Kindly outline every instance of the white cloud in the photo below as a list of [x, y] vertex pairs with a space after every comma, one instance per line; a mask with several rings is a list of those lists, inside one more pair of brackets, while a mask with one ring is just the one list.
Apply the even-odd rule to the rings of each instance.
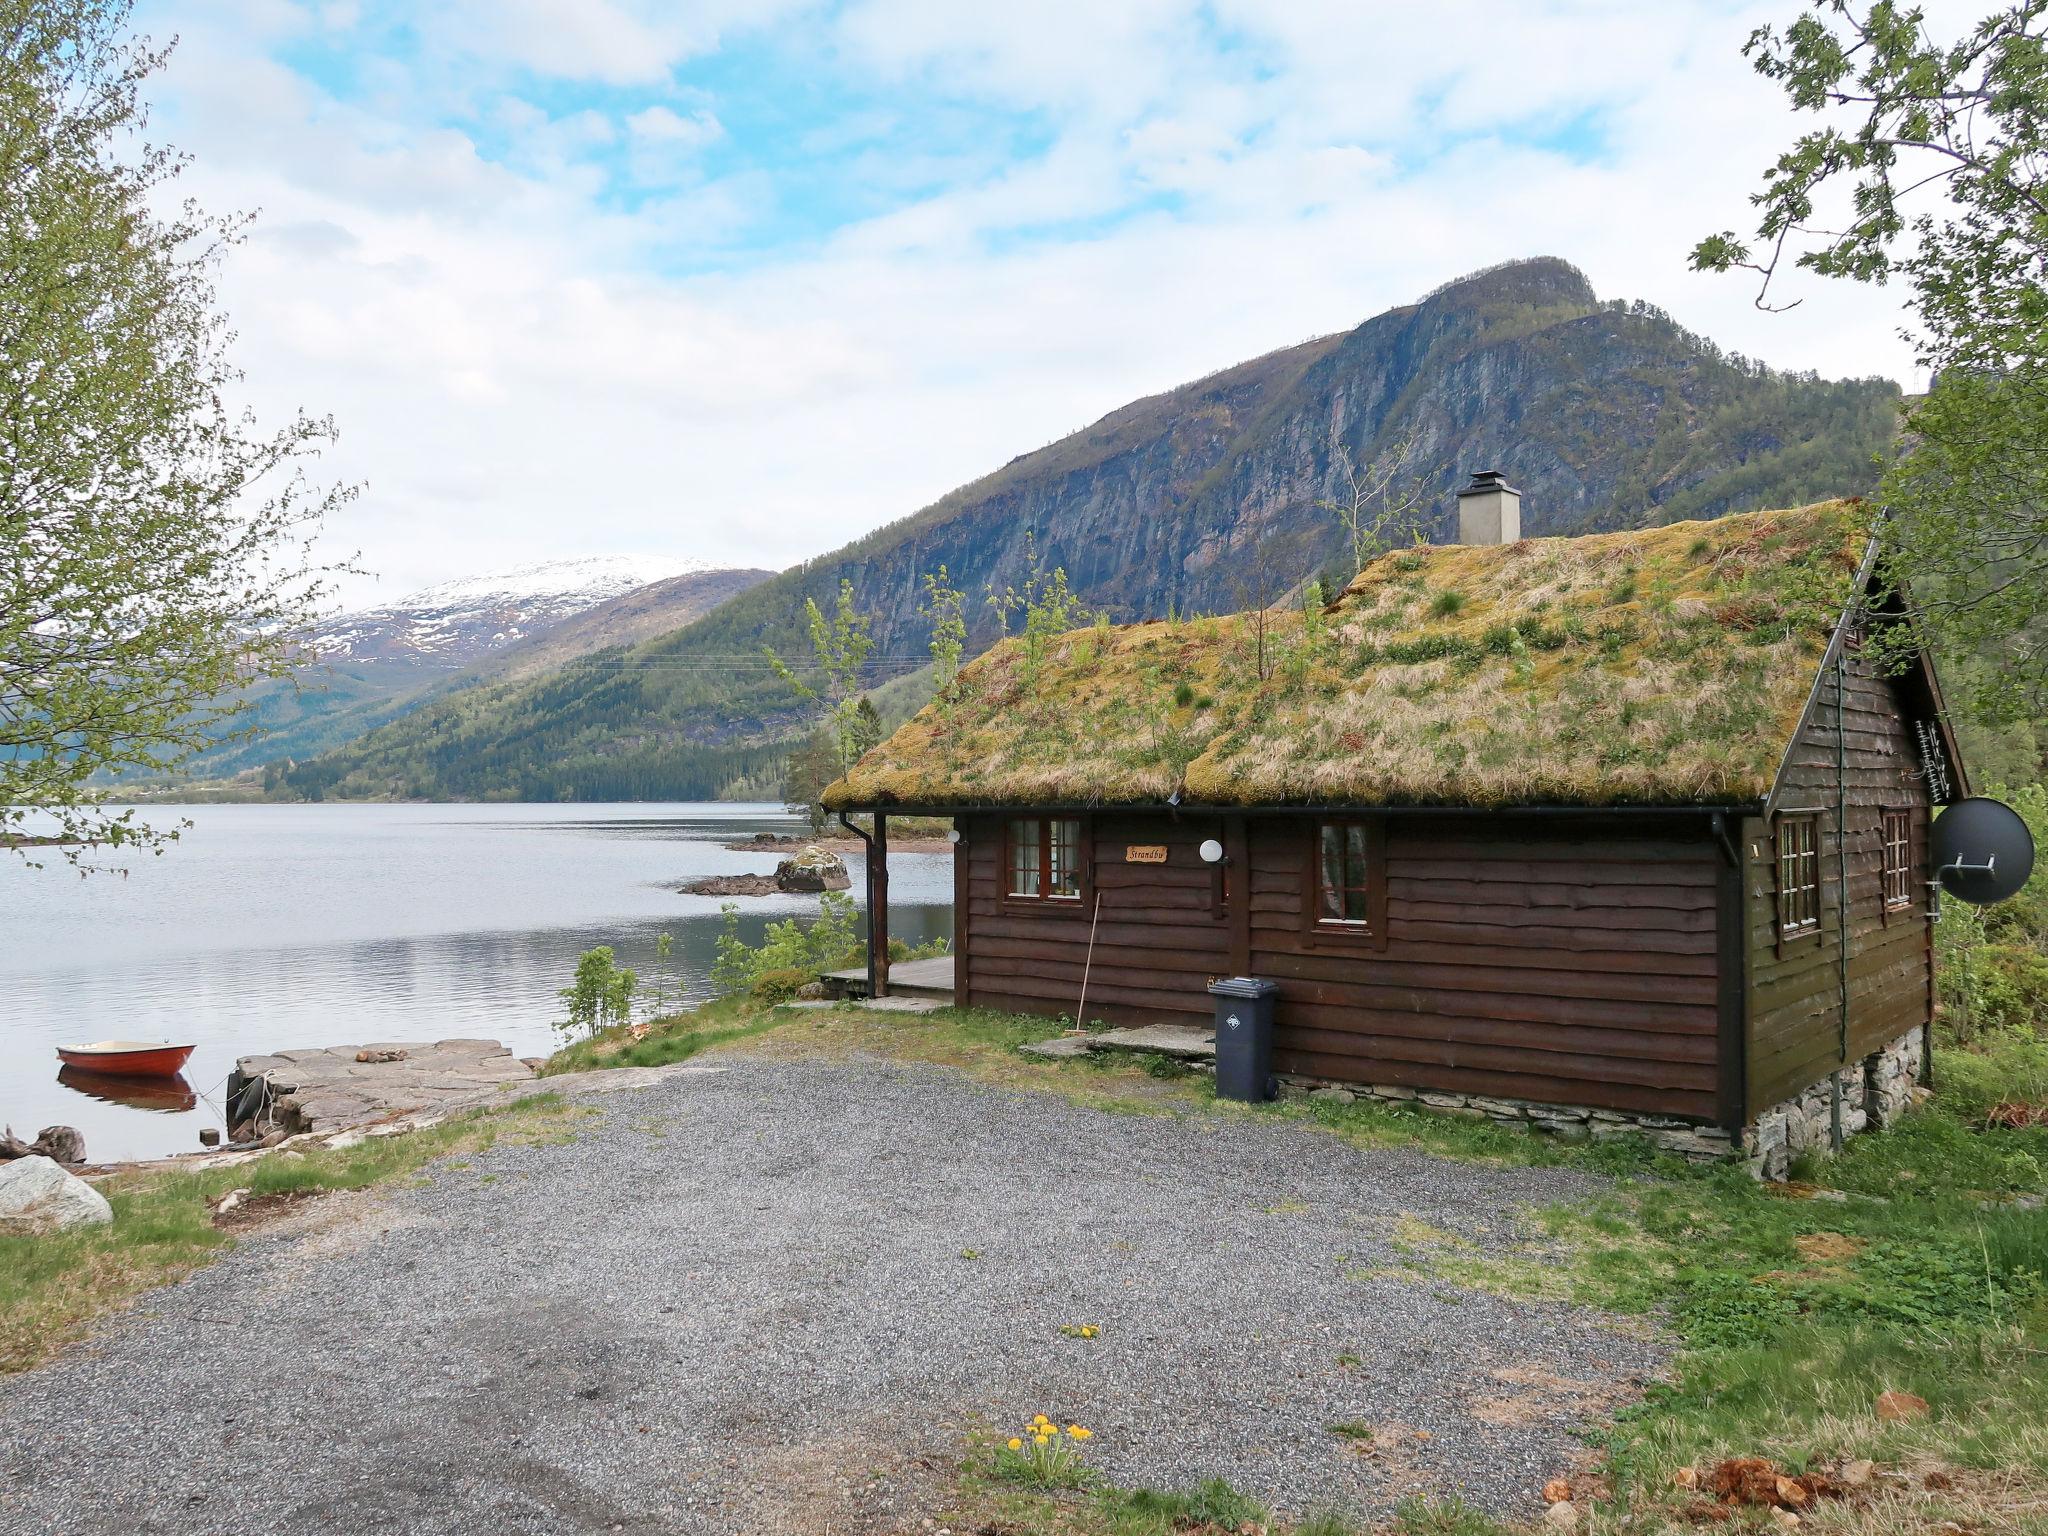
[[627, 119], [628, 127], [637, 138], [653, 143], [670, 146], [697, 146], [713, 141], [721, 135], [723, 129], [714, 116], [707, 112], [699, 112], [686, 117], [665, 106], [655, 105], [634, 114]]
[[[1909, 373], [1891, 293], [1810, 283], [1799, 311], [1761, 316], [1743, 283], [1689, 274], [1684, 254], [1701, 233], [1743, 222], [1749, 190], [1795, 126], [1738, 52], [1760, 10], [1707, 1], [1651, 8], [1586, 0], [1363, 9], [1345, 0], [1086, 0], [1057, 8], [961, 6], [946, 0], [859, 0], [834, 21], [806, 13], [794, 51], [902, 97], [821, 118], [791, 101], [782, 149], [803, 157], [877, 146], [838, 163], [887, 212], [759, 247], [789, 195], [787, 174], [708, 88], [673, 75], [764, 13], [744, 6], [466, 0], [425, 17], [439, 63], [395, 69], [344, 103], [264, 52], [292, 18], [266, 9], [263, 30], [174, 17], [188, 38], [165, 85], [166, 134], [198, 158], [180, 187], [216, 207], [261, 207], [260, 233], [232, 258], [223, 285], [258, 405], [333, 412], [345, 436], [330, 465], [368, 487], [330, 539], [385, 574], [380, 594], [483, 568], [582, 552], [643, 549], [778, 566], [829, 549], [1135, 397], [1310, 335], [1345, 328], [1467, 270], [1519, 255], [1558, 254], [1584, 267], [1604, 295], [1649, 298], [1732, 349], [1825, 374]], [[1000, 144], [902, 139], [922, 91], [949, 102], [991, 99], [1028, 113], [1046, 147], [1014, 161]], [[419, 93], [471, 105], [471, 131], [420, 125]], [[624, 110], [563, 95], [563, 80], [616, 82], [632, 99]], [[535, 76], [482, 86], [460, 60], [482, 59]], [[904, 188], [939, 189], [899, 207]]]

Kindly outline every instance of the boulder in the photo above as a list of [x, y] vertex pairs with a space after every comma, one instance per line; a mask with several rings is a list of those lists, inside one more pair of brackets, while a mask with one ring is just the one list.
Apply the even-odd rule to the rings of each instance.
[[806, 846], [796, 854], [779, 862], [775, 874], [775, 885], [783, 892], [816, 892], [845, 890], [851, 886], [850, 876], [843, 861], [834, 853], [813, 844]]
[[114, 1219], [110, 1205], [98, 1191], [45, 1156], [29, 1156], [0, 1165], [0, 1235], [31, 1235], [86, 1226], [109, 1224]]

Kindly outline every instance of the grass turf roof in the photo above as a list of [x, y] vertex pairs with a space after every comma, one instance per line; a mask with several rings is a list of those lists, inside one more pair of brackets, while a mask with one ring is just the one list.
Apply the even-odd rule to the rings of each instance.
[[1372, 562], [1334, 602], [1312, 611], [1268, 612], [1263, 670], [1253, 614], [1081, 629], [1031, 646], [1012, 637], [962, 671], [953, 689], [876, 747], [824, 796], [830, 808], [1161, 804], [1177, 789], [1196, 804], [1636, 805], [1759, 802], [1766, 798], [1867, 545], [1870, 519], [1862, 503], [1839, 501], [1605, 535], [1397, 551]]

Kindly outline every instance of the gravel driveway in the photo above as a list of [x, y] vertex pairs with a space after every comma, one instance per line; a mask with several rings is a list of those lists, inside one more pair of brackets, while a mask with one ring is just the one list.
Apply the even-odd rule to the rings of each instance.
[[[1171, 1487], [1218, 1475], [1291, 1511], [1337, 1502], [1378, 1512], [1407, 1492], [1458, 1493], [1499, 1513], [1538, 1514], [1536, 1488], [1574, 1459], [1572, 1427], [1659, 1369], [1665, 1350], [1635, 1327], [1583, 1310], [1507, 1301], [1394, 1272], [1401, 1215], [1496, 1246], [1509, 1240], [1517, 1207], [1581, 1196], [1598, 1182], [1567, 1171], [1481, 1168], [1410, 1151], [1363, 1151], [1296, 1124], [1100, 1113], [1051, 1094], [989, 1090], [945, 1070], [863, 1061], [822, 1065], [742, 1058], [607, 1099], [570, 1146], [502, 1147], [417, 1187], [318, 1201], [301, 1230], [255, 1238], [50, 1366], [0, 1382], [0, 1529], [10, 1533], [916, 1531], [942, 1501], [972, 1421], [1008, 1428], [1039, 1411], [1090, 1426], [1089, 1460], [1117, 1483]], [[1371, 1424], [1371, 1445], [1327, 1426]], [[1059, 1332], [1080, 1322], [1101, 1327], [1088, 1341]]]

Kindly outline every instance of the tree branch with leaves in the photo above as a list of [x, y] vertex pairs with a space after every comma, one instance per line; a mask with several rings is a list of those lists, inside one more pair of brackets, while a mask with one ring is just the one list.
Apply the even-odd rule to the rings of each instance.
[[311, 547], [324, 519], [354, 492], [312, 482], [306, 467], [335, 435], [331, 421], [301, 416], [273, 430], [226, 403], [240, 382], [213, 284], [222, 257], [246, 232], [247, 218], [211, 216], [188, 201], [175, 216], [156, 212], [186, 161], [139, 138], [147, 120], [140, 89], [169, 53], [127, 36], [128, 5], [117, 0], [0, 0], [0, 842], [20, 850], [47, 839], [83, 870], [88, 846], [161, 847], [177, 833], [105, 807], [97, 785], [113, 774], [175, 770], [226, 735], [253, 680], [289, 674], [337, 569], [315, 564]]
[[1948, 39], [1935, 37], [1921, 9], [1890, 3], [1817, 0], [1787, 26], [1757, 28], [1744, 49], [1760, 73], [1781, 85], [1795, 110], [1820, 117], [1764, 174], [1753, 241], [1728, 230], [1699, 241], [1691, 261], [1698, 270], [1757, 274], [1759, 307], [1784, 310], [1800, 300], [1780, 297], [1789, 270], [1872, 284], [1904, 282], [1914, 323], [1904, 333], [1934, 380], [1926, 399], [1909, 409], [1901, 452], [1882, 480], [1888, 577], [1936, 640], [1970, 658], [1971, 700], [1980, 718], [1997, 723], [2037, 716], [2048, 701], [2048, 0], [2010, 4]]

